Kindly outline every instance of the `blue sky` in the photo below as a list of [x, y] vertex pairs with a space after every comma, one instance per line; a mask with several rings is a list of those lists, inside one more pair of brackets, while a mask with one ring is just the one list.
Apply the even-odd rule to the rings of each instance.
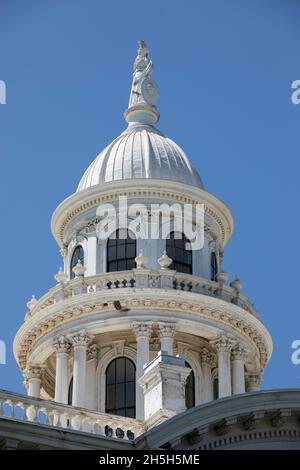
[[226, 250], [224, 269], [233, 277], [236, 273], [244, 282], [244, 291], [256, 305], [274, 340], [274, 353], [265, 373], [263, 388], [298, 387], [300, 383], [300, 366], [291, 365], [291, 341], [300, 339], [299, 284], [299, 145], [300, 107], [291, 103], [291, 83], [300, 77], [299, 54], [300, 24], [300, 3], [296, 0], [190, 0], [186, 1], [86, 0], [0, 0], [0, 79], [5, 80], [7, 88], [7, 105], [0, 105], [1, 217], [1, 317], [0, 338], [7, 342], [7, 366], [0, 365], [0, 388], [23, 391], [22, 378], [12, 354], [12, 340], [26, 313], [26, 303], [33, 293], [38, 297], [55, 284], [53, 277], [61, 263], [59, 251], [50, 231], [50, 218], [55, 207], [75, 190], [81, 175], [100, 150], [125, 128], [122, 114], [127, 105], [137, 40], [143, 39], [148, 43], [155, 66], [154, 78], [159, 83], [161, 120], [158, 127], [184, 149], [199, 171], [207, 190], [224, 200], [232, 210], [235, 220], [235, 233]]

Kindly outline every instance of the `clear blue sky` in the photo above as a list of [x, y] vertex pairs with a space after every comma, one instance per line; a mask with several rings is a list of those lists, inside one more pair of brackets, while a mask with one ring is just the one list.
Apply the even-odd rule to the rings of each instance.
[[225, 201], [235, 216], [235, 233], [227, 248], [224, 267], [231, 276], [237, 275], [244, 281], [244, 291], [261, 311], [261, 318], [270, 329], [274, 342], [274, 353], [265, 375], [264, 388], [299, 387], [300, 367], [291, 365], [291, 341], [300, 339], [299, 278], [299, 148], [300, 106], [291, 105], [291, 82], [300, 78], [299, 52], [300, 30], [300, 3], [296, 0], [191, 0], [187, 1], [85, 0], [0, 0], [0, 78], [7, 84], [7, 105], [0, 106], [1, 210], [1, 316], [0, 339], [6, 340], [8, 353], [7, 366], [0, 366], [0, 388], [23, 391], [22, 378], [12, 354], [12, 339], [23, 320], [27, 301], [33, 292], [38, 297], [55, 284], [53, 277], [62, 263], [58, 248], [50, 233], [50, 218], [55, 207], [74, 191], [83, 172], [99, 151], [125, 128], [122, 116], [128, 100], [137, 40], [143, 39], [148, 43], [155, 66], [155, 78], [160, 88], [160, 129], [182, 147], [197, 167], [207, 189]]

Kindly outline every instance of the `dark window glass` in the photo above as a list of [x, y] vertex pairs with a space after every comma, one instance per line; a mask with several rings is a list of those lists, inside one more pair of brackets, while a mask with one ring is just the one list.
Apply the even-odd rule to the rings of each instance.
[[130, 270], [136, 267], [135, 261], [136, 253], [136, 241], [134, 237], [133, 239], [133, 234], [126, 230], [120, 229], [110, 238], [108, 239], [107, 246], [107, 272]]
[[173, 261], [169, 268], [180, 272], [188, 274], [192, 274], [192, 251], [186, 249], [186, 245], [189, 241], [184, 234], [176, 234], [177, 237], [181, 235], [181, 238], [175, 238], [175, 232], [172, 232], [169, 236], [166, 241], [166, 250], [168, 255]]
[[213, 397], [214, 399], [218, 399], [219, 395], [219, 391], [218, 389], [219, 387], [218, 380], [216, 377], [213, 382]]
[[73, 377], [72, 377], [69, 384], [68, 395], [68, 405], [72, 405], [72, 401], [73, 387]]
[[135, 389], [136, 385], [135, 378], [135, 364], [129, 359], [121, 356], [120, 358], [114, 359], [108, 366], [106, 370], [106, 413], [135, 418]]
[[[195, 406], [195, 378], [193, 370], [191, 370], [186, 382], [185, 391], [186, 407], [187, 409], [191, 408]], [[187, 362], [185, 363], [186, 367], [187, 367], [191, 369], [191, 367]]]
[[81, 245], [78, 245], [75, 249], [72, 256], [71, 260], [70, 269], [70, 277], [72, 280], [75, 276], [75, 272], [74, 274], [73, 269], [77, 264], [80, 259], [82, 265], [84, 265], [84, 254], [83, 249]]
[[217, 277], [218, 271], [217, 260], [215, 252], [211, 253], [211, 280], [213, 281], [217, 281]]

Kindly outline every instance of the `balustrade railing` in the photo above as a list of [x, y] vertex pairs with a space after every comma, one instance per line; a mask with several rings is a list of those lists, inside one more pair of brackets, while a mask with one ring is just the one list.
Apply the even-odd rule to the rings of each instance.
[[172, 289], [201, 294], [219, 298], [225, 301], [238, 305], [243, 309], [258, 317], [258, 313], [255, 308], [241, 292], [228, 285], [192, 275], [181, 273], [167, 269], [152, 270], [150, 269], [134, 269], [132, 270], [101, 274], [94, 276], [84, 277], [82, 276], [58, 285], [50, 289], [48, 293], [38, 300], [31, 310], [31, 316], [38, 311], [56, 303], [80, 294], [93, 294], [104, 290], [111, 291], [115, 289], [132, 288], [151, 288]]
[[144, 432], [145, 432], [145, 427], [143, 422], [130, 418], [93, 411], [81, 408], [73, 407], [50, 401], [34, 398], [8, 391], [0, 390], [0, 417], [22, 421], [37, 423], [41, 425], [47, 425], [54, 426], [65, 429], [76, 430], [109, 437], [127, 440], [132, 440]]

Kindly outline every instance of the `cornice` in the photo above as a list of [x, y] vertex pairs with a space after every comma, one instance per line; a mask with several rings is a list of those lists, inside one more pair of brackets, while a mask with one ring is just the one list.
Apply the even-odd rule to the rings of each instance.
[[203, 189], [192, 187], [182, 183], [176, 183], [166, 180], [157, 180], [137, 179], [135, 180], [126, 180], [114, 181], [101, 186], [97, 185], [74, 194], [70, 196], [59, 205], [53, 214], [51, 222], [51, 227], [53, 235], [60, 246], [63, 247], [64, 243], [64, 235], [66, 228], [71, 220], [76, 216], [90, 209], [98, 207], [100, 204], [112, 202], [116, 200], [121, 196], [126, 196], [131, 199], [143, 199], [148, 200], [152, 198], [159, 198], [175, 202], [189, 204], [199, 204], [204, 203], [205, 207], [205, 214], [213, 218], [221, 230], [223, 247], [227, 243], [231, 236], [233, 231], [233, 219], [229, 209], [225, 203]]

